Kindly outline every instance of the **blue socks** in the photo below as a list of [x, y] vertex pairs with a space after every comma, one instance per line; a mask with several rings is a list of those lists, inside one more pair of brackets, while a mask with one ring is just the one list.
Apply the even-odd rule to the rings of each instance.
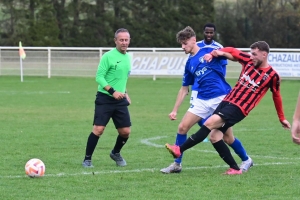
[[[176, 140], [175, 144], [178, 146], [182, 145], [186, 140], [187, 138], [187, 134], [182, 135], [182, 134], [177, 133]], [[183, 152], [180, 157], [176, 159], [175, 160], [176, 163], [180, 164], [182, 160]]]
[[249, 160], [248, 159], [249, 157], [248, 156], [245, 149], [244, 148], [241, 142], [236, 138], [235, 138], [234, 142], [230, 145], [229, 145], [241, 159], [243, 161]]
[[203, 126], [205, 122], [208, 118], [204, 119], [201, 119], [198, 123], [198, 124], [201, 128]]

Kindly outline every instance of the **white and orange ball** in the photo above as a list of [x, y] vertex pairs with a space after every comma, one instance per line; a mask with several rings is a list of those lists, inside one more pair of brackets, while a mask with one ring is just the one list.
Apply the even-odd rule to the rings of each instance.
[[31, 159], [26, 163], [25, 167], [25, 171], [26, 175], [27, 175], [32, 178], [36, 177], [40, 177], [44, 176], [45, 172], [45, 165], [40, 159], [34, 158], [32, 159]]

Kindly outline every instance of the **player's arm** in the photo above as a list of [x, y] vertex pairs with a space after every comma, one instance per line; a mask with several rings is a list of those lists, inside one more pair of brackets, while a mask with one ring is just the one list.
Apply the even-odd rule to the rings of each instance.
[[[217, 50], [215, 50], [211, 52], [211, 55], [215, 57], [222, 56], [223, 56], [233, 61], [237, 61], [241, 63], [242, 64], [246, 63], [250, 61], [250, 55], [248, 53], [244, 52], [241, 51], [235, 48], [231, 47], [227, 47]], [[211, 59], [213, 58], [209, 58], [209, 56], [208, 55], [207, 59]]]
[[290, 123], [287, 121], [284, 115], [283, 109], [282, 98], [280, 92], [280, 79], [278, 75], [276, 74], [271, 81], [270, 89], [271, 89], [273, 101], [276, 109], [279, 120], [284, 128], [286, 129], [290, 129], [291, 127]]
[[212, 62], [210, 61], [214, 58], [212, 57], [224, 57], [223, 59], [225, 58], [230, 60], [233, 61], [239, 61], [230, 53], [219, 50], [213, 50], [211, 53], [207, 54], [205, 54], [203, 58], [208, 62]]
[[[226, 47], [219, 50], [220, 51], [221, 51], [225, 53], [225, 57], [229, 56], [228, 54], [232, 55], [234, 59], [233, 61], [237, 61], [241, 63], [242, 62], [246, 62], [250, 61], [250, 55], [247, 53], [232, 47]], [[230, 59], [229, 57], [228, 59]]]
[[177, 112], [185, 97], [188, 95], [189, 91], [189, 86], [182, 86], [179, 91], [177, 95], [176, 101], [173, 108], [172, 112], [169, 114], [169, 118], [172, 120], [176, 120], [176, 118]]
[[291, 132], [291, 134], [293, 142], [300, 145], [300, 91], [299, 94], [295, 110], [293, 117], [293, 122]]
[[169, 118], [172, 120], [176, 120], [177, 112], [185, 97], [188, 95], [189, 91], [189, 86], [194, 84], [194, 78], [193, 74], [190, 73], [188, 69], [189, 65], [189, 62], [186, 62], [185, 68], [182, 80], [182, 86], [179, 91], [177, 95], [176, 101], [173, 108], [172, 112], [169, 114]]
[[106, 91], [107, 90], [112, 86], [109, 86], [107, 81], [106, 81], [105, 77], [108, 71], [109, 67], [109, 62], [108, 58], [105, 53], [99, 62], [98, 68], [96, 74], [96, 81], [103, 89], [104, 87]]
[[224, 57], [228, 59], [233, 61], [237, 61], [237, 60], [231, 53], [222, 51], [223, 50], [215, 50], [210, 53], [215, 57]]

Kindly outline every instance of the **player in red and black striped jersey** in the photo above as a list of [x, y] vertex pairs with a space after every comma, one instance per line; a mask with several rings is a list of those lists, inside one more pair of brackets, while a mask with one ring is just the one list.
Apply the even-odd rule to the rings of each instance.
[[[280, 84], [280, 80], [279, 76], [275, 70], [269, 65], [261, 66], [261, 61], [252, 61], [251, 56], [247, 53], [242, 52], [234, 48], [227, 47], [229, 48], [223, 48], [221, 54], [223, 54], [223, 52], [227, 52], [234, 56], [242, 65], [242, 71], [240, 75], [239, 79], [235, 86], [232, 90], [231, 93], [226, 96], [223, 101], [227, 101], [239, 107], [246, 117], [252, 109], [257, 105], [269, 89], [273, 92], [273, 98], [280, 121], [285, 120], [282, 108], [282, 101], [279, 88]], [[256, 55], [256, 51], [252, 53]], [[218, 54], [215, 51], [214, 54]]]
[[[210, 61], [213, 57], [224, 56], [231, 60], [239, 61], [242, 65], [242, 70], [238, 81], [232, 90], [223, 100], [216, 109], [213, 114], [198, 131], [194, 134], [181, 146], [169, 146], [168, 149], [173, 156], [177, 156], [181, 154], [186, 150], [203, 141], [213, 129], [218, 129], [225, 133], [227, 129], [245, 118], [249, 113], [259, 102], [266, 93], [269, 88], [273, 95], [273, 99], [279, 120], [285, 129], [290, 129], [291, 127], [290, 123], [285, 119], [280, 91], [280, 78], [276, 71], [269, 65], [267, 60], [269, 51], [269, 45], [263, 41], [259, 41], [254, 43], [250, 46], [251, 50], [250, 54], [241, 51], [231, 47], [223, 48], [219, 50], [215, 50], [210, 54], [206, 54], [203, 59]], [[226, 174], [240, 174], [242, 173], [231, 154], [228, 148], [222, 139], [223, 135], [218, 132], [213, 132], [215, 140], [213, 144], [214, 147], [221, 157], [231, 168], [224, 173]]]
[[[257, 105], [269, 89], [271, 90], [273, 99], [279, 120], [284, 128], [290, 128], [290, 125], [284, 116], [281, 94], [280, 93], [280, 78], [277, 72], [268, 64], [267, 59], [269, 51], [269, 47], [267, 43], [263, 41], [258, 41], [250, 46], [251, 50], [251, 54], [246, 53], [234, 48], [230, 47], [224, 48], [219, 51], [215, 51], [210, 54], [215, 57], [220, 56], [233, 56], [235, 60], [242, 64], [242, 70], [239, 78], [236, 84], [232, 90], [223, 100], [238, 107], [246, 117], [252, 109]], [[205, 58], [210, 60], [209, 56]]]

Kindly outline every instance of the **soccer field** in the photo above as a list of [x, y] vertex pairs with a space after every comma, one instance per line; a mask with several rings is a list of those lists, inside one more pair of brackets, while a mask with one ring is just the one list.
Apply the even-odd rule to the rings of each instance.
[[[150, 78], [130, 78], [127, 87], [133, 104], [129, 106], [132, 120], [132, 131], [131, 136], [121, 153], [126, 160], [128, 165], [122, 168], [116, 166], [114, 161], [110, 159], [109, 154], [114, 145], [117, 134], [111, 121], [100, 140], [93, 156], [94, 169], [86, 169], [81, 166], [84, 155], [87, 138], [92, 128], [94, 102], [97, 86], [94, 78], [63, 78], [25, 77], [22, 84], [19, 77], [0, 77], [0, 121], [1, 125], [0, 134], [1, 159], [0, 172], [0, 199], [85, 199], [131, 199], [199, 199], [203, 200], [228, 199], [279, 199], [300, 199], [300, 147], [291, 142], [290, 132], [283, 130], [277, 116], [270, 91], [266, 96], [247, 118], [233, 128], [235, 136], [241, 140], [248, 153], [252, 158], [255, 165], [250, 171], [241, 175], [229, 176], [221, 174], [228, 168], [209, 142], [202, 143], [185, 152], [183, 162], [183, 171], [179, 174], [161, 174], [159, 170], [174, 161], [171, 156], [164, 147], [164, 143], [174, 143], [178, 125], [181, 118], [189, 106], [189, 96], [181, 107], [176, 121], [170, 121], [168, 115], [172, 110], [181, 82], [181, 78], [159, 78], [155, 81]], [[300, 86], [300, 80], [283, 80], [281, 89], [286, 117], [291, 123]], [[41, 178], [30, 178], [25, 175], [24, 168], [25, 163], [32, 158], [39, 158], [46, 164], [46, 175]], [[199, 128], [195, 125], [189, 133], [193, 133]], [[240, 164], [240, 160], [233, 152], [236, 161]], [[236, 80], [229, 80], [233, 86]]]

